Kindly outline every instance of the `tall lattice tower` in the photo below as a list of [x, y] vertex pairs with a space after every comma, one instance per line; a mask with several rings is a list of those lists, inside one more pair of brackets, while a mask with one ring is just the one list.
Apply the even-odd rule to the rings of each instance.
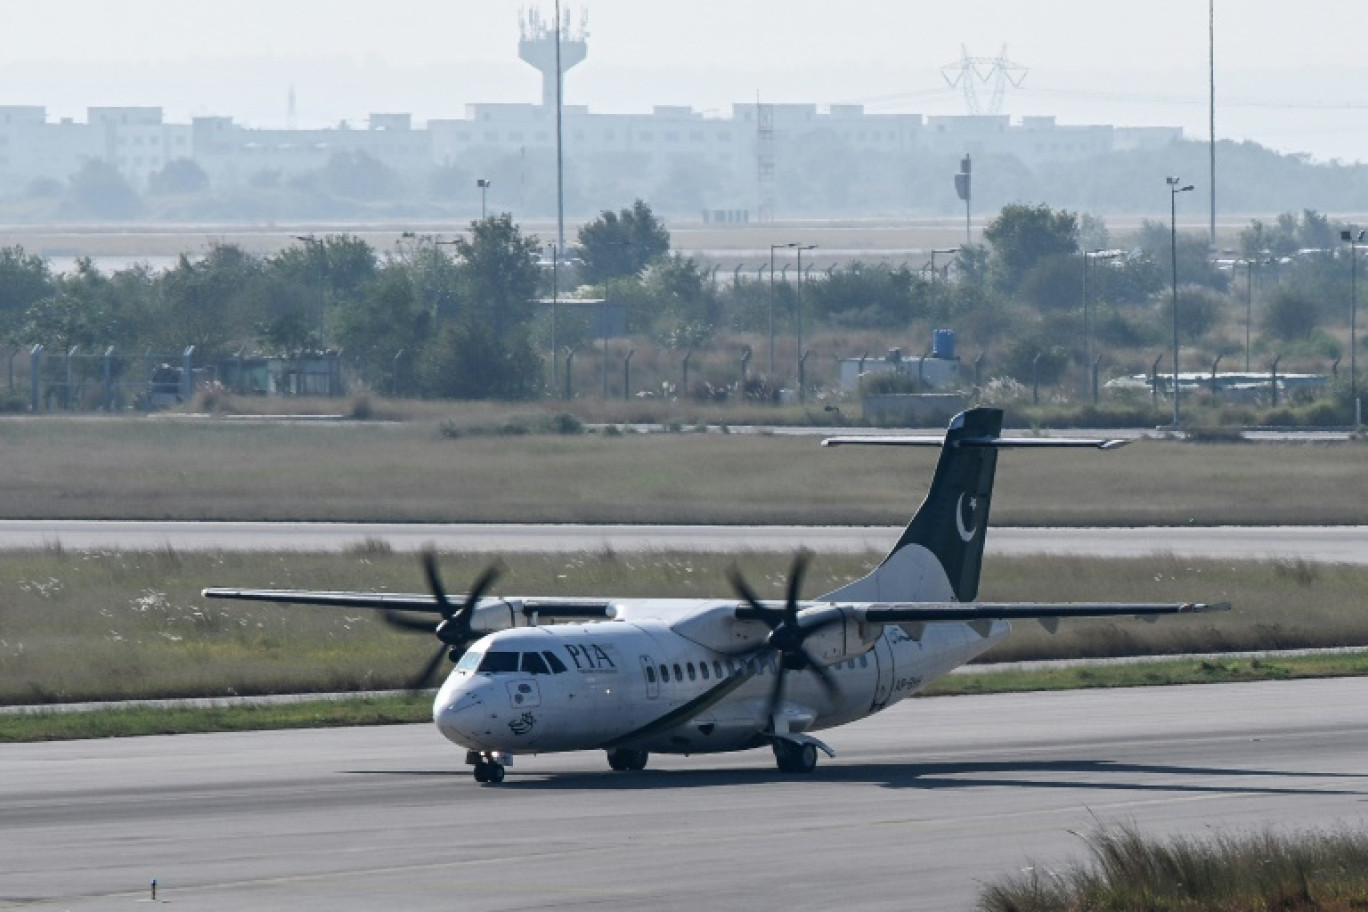
[[757, 136], [756, 143], [758, 206], [758, 221], [763, 222], [772, 222], [774, 218], [775, 137], [774, 120], [774, 105], [760, 103], [757, 99], [756, 108]]
[[[1008, 87], [1020, 88], [1029, 70], [1011, 61], [1007, 56], [1007, 48], [1005, 44], [997, 58], [972, 57], [966, 46], [962, 45], [962, 56], [960, 60], [942, 67], [942, 74], [952, 88], [962, 88], [968, 113], [972, 115], [1001, 113], [1003, 98]], [[981, 85], [992, 85], [992, 94], [986, 112], [980, 102], [978, 90]]]
[[[520, 31], [519, 52], [520, 58], [541, 72], [543, 77], [542, 106], [550, 109], [556, 106], [557, 29], [554, 14], [550, 19], [544, 18], [538, 9], [523, 11]], [[582, 12], [577, 29], [571, 27], [571, 13], [568, 9], [562, 12], [559, 55], [562, 74], [585, 59], [587, 52], [588, 24], [587, 12]]]

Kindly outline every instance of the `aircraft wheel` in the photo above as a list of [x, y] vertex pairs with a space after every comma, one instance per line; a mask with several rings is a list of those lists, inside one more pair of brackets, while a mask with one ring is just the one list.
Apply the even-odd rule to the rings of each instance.
[[809, 743], [798, 743], [778, 740], [772, 745], [779, 771], [790, 773], [811, 773], [817, 765], [817, 750], [815, 746]]
[[505, 780], [505, 768], [502, 764], [496, 763], [490, 763], [488, 770], [488, 782], [492, 784], [498, 784]]
[[475, 781], [479, 783], [484, 783], [489, 781], [489, 765], [483, 762], [480, 762], [474, 765], [473, 772]]
[[610, 767], [616, 771], [639, 771], [645, 768], [649, 755], [647, 751], [634, 749], [617, 748], [607, 751], [607, 756]]

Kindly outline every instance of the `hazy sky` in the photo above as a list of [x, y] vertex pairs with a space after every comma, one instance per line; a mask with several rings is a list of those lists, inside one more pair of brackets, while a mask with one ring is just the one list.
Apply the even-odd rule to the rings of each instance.
[[[964, 94], [948, 86], [940, 69], [963, 56], [997, 57], [1005, 44], [1010, 59], [1030, 70], [1021, 89], [1007, 91], [1003, 114], [1056, 114], [1061, 122], [1182, 126], [1199, 139], [1207, 134], [1207, 3], [1200, 0], [970, 0], [960, 3], [877, 0], [703, 0], [666, 4], [644, 0], [565, 2], [575, 21], [588, 10], [589, 55], [565, 80], [566, 101], [606, 113], [646, 113], [655, 104], [689, 105], [704, 112], [728, 113], [733, 102], [863, 102], [871, 112], [966, 114]], [[0, 0], [7, 19], [0, 35], [0, 104], [45, 104], [50, 116], [83, 119], [88, 105], [160, 105], [174, 122], [200, 114], [230, 115], [251, 126], [284, 126], [289, 88], [295, 88], [300, 127], [363, 121], [371, 111], [410, 111], [419, 119], [460, 116], [471, 102], [536, 102], [541, 88], [538, 74], [516, 58], [520, 12], [530, 4], [550, 13], [551, 2], [524, 4], [487, 0], [216, 0]], [[1217, 0], [1217, 134], [1325, 159], [1368, 160], [1368, 4], [1349, 0]]]

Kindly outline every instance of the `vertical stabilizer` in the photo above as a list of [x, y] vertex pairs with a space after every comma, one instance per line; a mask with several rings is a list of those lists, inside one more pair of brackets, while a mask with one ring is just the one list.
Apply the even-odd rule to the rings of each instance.
[[994, 408], [974, 408], [954, 417], [944, 438], [906, 437], [853, 437], [828, 439], [825, 445], [850, 444], [921, 446], [940, 446], [941, 452], [927, 496], [885, 560], [869, 575], [820, 598], [824, 601], [890, 602], [897, 601], [972, 601], [977, 595], [999, 449], [1079, 447], [1111, 449], [1124, 443], [1116, 440], [1036, 437], [1002, 438], [1003, 412]]

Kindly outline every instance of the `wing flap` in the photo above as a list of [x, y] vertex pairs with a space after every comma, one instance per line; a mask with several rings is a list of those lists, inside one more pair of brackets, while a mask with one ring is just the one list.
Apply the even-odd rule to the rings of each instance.
[[971, 603], [941, 602], [937, 603], [878, 603], [851, 607], [859, 619], [867, 623], [925, 623], [949, 621], [1086, 618], [1131, 616], [1144, 618], [1161, 615], [1199, 613], [1230, 610], [1230, 603], [1120, 603], [1116, 602], [1074, 603], [975, 602]]

